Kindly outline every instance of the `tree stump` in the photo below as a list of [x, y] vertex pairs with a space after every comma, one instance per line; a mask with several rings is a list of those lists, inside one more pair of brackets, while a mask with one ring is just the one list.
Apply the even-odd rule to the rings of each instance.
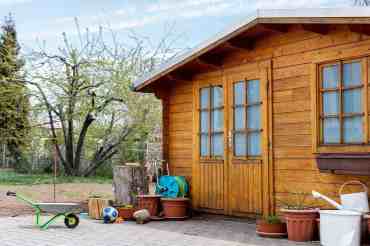
[[102, 219], [102, 213], [104, 208], [110, 206], [111, 204], [110, 200], [109, 199], [95, 198], [90, 198], [88, 203], [88, 207], [89, 211], [88, 213], [91, 218], [94, 219], [98, 220]]
[[137, 163], [133, 163], [129, 165], [114, 166], [113, 171], [113, 183], [115, 199], [116, 204], [121, 205], [136, 204], [136, 195], [142, 193], [148, 193], [148, 184], [145, 169], [144, 167]]

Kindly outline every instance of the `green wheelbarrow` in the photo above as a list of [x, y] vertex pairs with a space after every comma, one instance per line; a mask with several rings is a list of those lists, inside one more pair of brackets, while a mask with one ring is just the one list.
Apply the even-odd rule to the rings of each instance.
[[[67, 227], [72, 229], [78, 226], [79, 222], [79, 218], [74, 212], [80, 211], [80, 205], [76, 203], [38, 203], [31, 200], [14, 192], [9, 191], [5, 194], [8, 196], [13, 196], [22, 201], [26, 203], [35, 209], [35, 224], [41, 229], [47, 229], [50, 224], [54, 222], [58, 217], [64, 217], [64, 222]], [[55, 215], [50, 219], [43, 223], [41, 221], [42, 213], [47, 213]]]

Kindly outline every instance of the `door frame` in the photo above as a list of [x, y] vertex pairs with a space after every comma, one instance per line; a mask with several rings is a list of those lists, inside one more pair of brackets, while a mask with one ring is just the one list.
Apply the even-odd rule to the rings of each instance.
[[[231, 181], [231, 164], [232, 151], [229, 147], [229, 135], [231, 131], [229, 121], [233, 114], [232, 109], [233, 104], [231, 96], [231, 90], [230, 75], [240, 72], [247, 74], [251, 66], [255, 66], [259, 71], [261, 83], [263, 90], [261, 90], [263, 99], [262, 110], [261, 108], [263, 129], [262, 136], [263, 153], [261, 158], [263, 163], [262, 176], [262, 209], [263, 217], [275, 212], [274, 187], [273, 158], [272, 111], [272, 60], [268, 59], [260, 62], [249, 63], [226, 69], [221, 69], [208, 75], [193, 79], [193, 155], [191, 189], [193, 207], [199, 210], [200, 198], [200, 166], [199, 139], [198, 135], [199, 127], [199, 115], [198, 111], [199, 105], [199, 97], [200, 81], [204, 81], [208, 78], [213, 84], [217, 80], [223, 86], [224, 92], [224, 179], [224, 206], [223, 213], [227, 215], [233, 215], [231, 205], [232, 194], [231, 190], [232, 186]], [[208, 212], [212, 212], [212, 210], [205, 210]]]

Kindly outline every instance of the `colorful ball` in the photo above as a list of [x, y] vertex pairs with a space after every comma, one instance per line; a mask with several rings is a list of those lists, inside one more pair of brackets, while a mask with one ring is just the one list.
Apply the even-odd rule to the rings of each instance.
[[105, 207], [103, 210], [103, 215], [104, 223], [110, 223], [114, 222], [117, 218], [118, 216], [118, 212], [115, 208], [111, 207]]

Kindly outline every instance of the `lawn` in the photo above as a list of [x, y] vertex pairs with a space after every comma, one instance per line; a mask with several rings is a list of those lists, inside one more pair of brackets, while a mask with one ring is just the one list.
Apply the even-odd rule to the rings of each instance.
[[[49, 184], [53, 184], [53, 174], [20, 174], [15, 172], [11, 170], [0, 170], [0, 185], [26, 185]], [[56, 184], [73, 183], [84, 183], [107, 184], [111, 184], [113, 179], [105, 177], [76, 177], [62, 176], [58, 176], [56, 180]]]

